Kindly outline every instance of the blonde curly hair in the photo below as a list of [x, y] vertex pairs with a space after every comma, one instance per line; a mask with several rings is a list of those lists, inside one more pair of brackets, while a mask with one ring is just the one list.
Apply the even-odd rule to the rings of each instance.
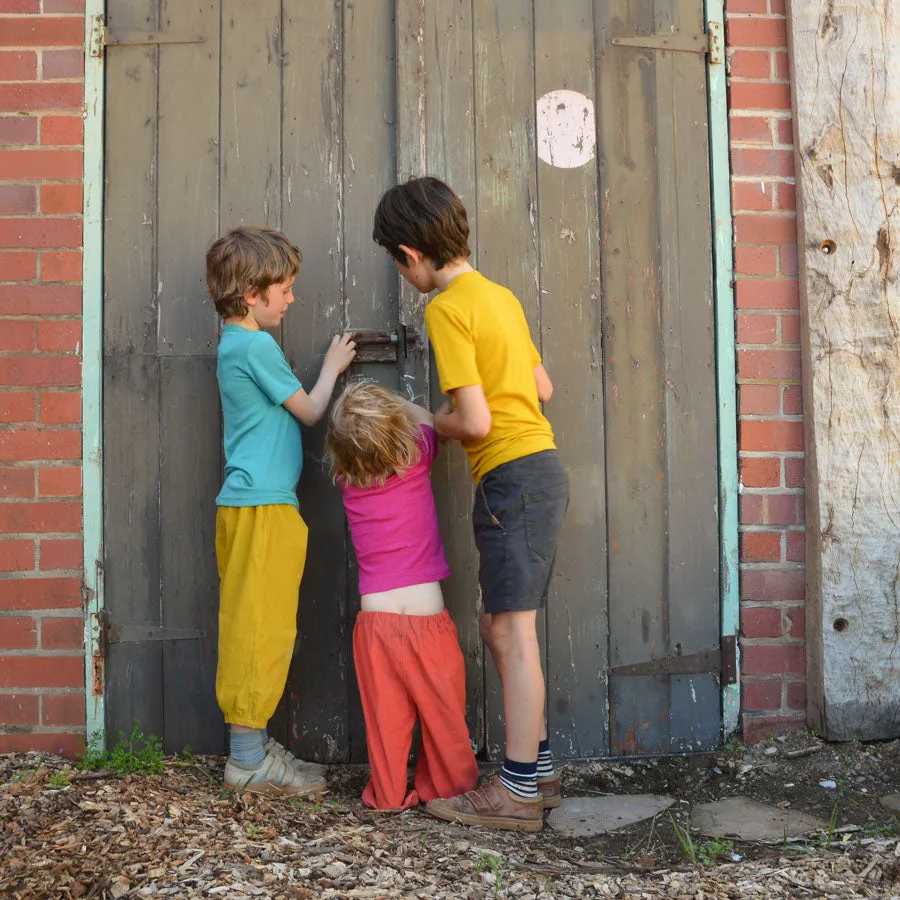
[[332, 477], [345, 483], [362, 488], [384, 485], [385, 481], [394, 474], [401, 475], [417, 464], [421, 458], [420, 428], [405, 411], [403, 401], [394, 393], [372, 383], [355, 383], [348, 386], [335, 402], [330, 415], [325, 444], [326, 456]]

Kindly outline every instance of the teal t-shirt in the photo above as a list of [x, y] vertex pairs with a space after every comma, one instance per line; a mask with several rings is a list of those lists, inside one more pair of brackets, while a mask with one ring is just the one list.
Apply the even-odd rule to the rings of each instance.
[[217, 376], [223, 412], [224, 428], [225, 482], [217, 498], [217, 505], [242, 507], [275, 504], [290, 504], [298, 508], [296, 489], [302, 469], [302, 443], [299, 423], [281, 404], [301, 388], [277, 343], [268, 333], [248, 330], [239, 325], [224, 325], [218, 349]]

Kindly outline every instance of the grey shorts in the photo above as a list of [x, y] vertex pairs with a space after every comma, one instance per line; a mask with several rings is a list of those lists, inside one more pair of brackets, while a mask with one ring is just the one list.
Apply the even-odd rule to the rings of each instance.
[[545, 606], [559, 538], [569, 498], [568, 478], [557, 450], [548, 450], [517, 459], [491, 470], [476, 488], [473, 516], [474, 535], [480, 558], [479, 576], [484, 611], [491, 614], [500, 612], [534, 610]]

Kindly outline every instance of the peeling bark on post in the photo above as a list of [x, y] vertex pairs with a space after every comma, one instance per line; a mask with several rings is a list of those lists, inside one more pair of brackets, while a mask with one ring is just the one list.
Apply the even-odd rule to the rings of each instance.
[[803, 375], [806, 436], [809, 724], [830, 739], [871, 739], [900, 735], [900, 336], [900, 295], [897, 290], [900, 243], [900, 93], [896, 74], [900, 59], [900, 9], [888, 0], [792, 0], [789, 16], [798, 172], [802, 313], [804, 318]]

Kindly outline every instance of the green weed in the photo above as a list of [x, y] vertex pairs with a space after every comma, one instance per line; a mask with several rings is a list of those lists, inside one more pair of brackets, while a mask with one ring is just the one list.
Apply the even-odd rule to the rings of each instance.
[[57, 771], [52, 774], [49, 781], [50, 787], [55, 790], [61, 790], [66, 788], [70, 785], [70, 781], [67, 772], [63, 771]]
[[686, 858], [690, 861], [692, 865], [697, 865], [698, 859], [698, 849], [690, 833], [690, 821], [687, 819], [683, 828], [679, 826], [674, 817], [670, 815], [670, 820], [683, 853]]
[[705, 866], [710, 867], [716, 865], [719, 859], [725, 858], [730, 859], [734, 853], [734, 845], [733, 841], [725, 839], [715, 838], [714, 840], [705, 842], [699, 845], [697, 852], [699, 858]]
[[476, 874], [480, 874], [484, 871], [488, 870], [493, 874], [494, 880], [494, 893], [497, 897], [503, 888], [503, 883], [501, 871], [502, 860], [500, 856], [490, 853], [482, 852], [477, 859], [475, 868]]
[[78, 763], [79, 769], [91, 771], [112, 771], [121, 776], [132, 774], [146, 775], [163, 773], [164, 767], [164, 756], [161, 741], [153, 735], [144, 735], [136, 723], [130, 735], [120, 730], [118, 743], [110, 750], [103, 749], [99, 742], [91, 742]]

